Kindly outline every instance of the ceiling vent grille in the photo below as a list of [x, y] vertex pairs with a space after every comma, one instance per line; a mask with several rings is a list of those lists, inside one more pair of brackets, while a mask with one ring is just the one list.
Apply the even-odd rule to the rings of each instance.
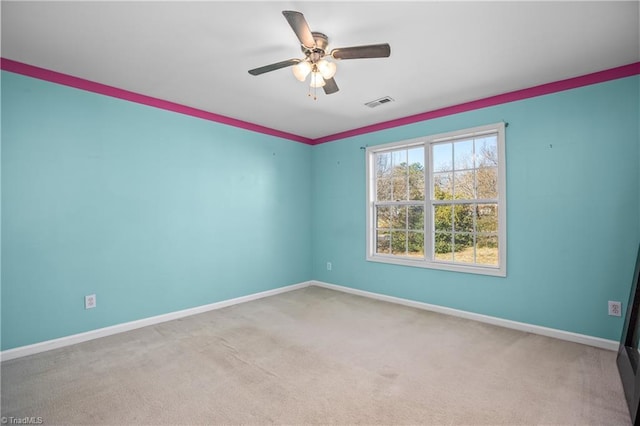
[[387, 96], [365, 103], [365, 105], [371, 108], [374, 108], [383, 104], [389, 103], [394, 101], [394, 99], [388, 96]]

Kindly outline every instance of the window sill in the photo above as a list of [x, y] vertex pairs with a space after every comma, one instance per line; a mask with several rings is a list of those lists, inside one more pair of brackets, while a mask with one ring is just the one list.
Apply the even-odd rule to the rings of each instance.
[[456, 272], [502, 277], [506, 277], [506, 268], [485, 267], [474, 265], [469, 265], [455, 264], [443, 262], [434, 262], [423, 259], [416, 259], [397, 257], [376, 255], [374, 256], [367, 256], [367, 261], [390, 264], [431, 269], [442, 270]]

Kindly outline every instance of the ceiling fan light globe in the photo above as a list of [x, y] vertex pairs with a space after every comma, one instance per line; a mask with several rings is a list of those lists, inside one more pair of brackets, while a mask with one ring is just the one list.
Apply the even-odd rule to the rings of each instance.
[[322, 87], [326, 84], [323, 77], [322, 76], [319, 72], [313, 72], [311, 75], [311, 79], [310, 86], [313, 88], [317, 88]]
[[323, 59], [317, 63], [318, 70], [324, 79], [329, 79], [333, 77], [335, 75], [337, 68], [335, 63]]
[[294, 75], [299, 81], [303, 81], [305, 80], [307, 75], [311, 72], [311, 65], [308, 61], [302, 61], [292, 67], [292, 70]]

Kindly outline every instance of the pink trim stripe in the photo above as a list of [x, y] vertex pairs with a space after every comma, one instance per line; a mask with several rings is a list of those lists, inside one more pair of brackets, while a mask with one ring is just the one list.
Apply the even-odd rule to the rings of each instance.
[[640, 61], [631, 64], [568, 79], [532, 87], [461, 104], [375, 124], [315, 139], [312, 143], [314, 145], [388, 129], [418, 122], [506, 103], [544, 95], [631, 76], [640, 74]]
[[541, 85], [439, 109], [342, 132], [315, 139], [308, 138], [240, 120], [140, 94], [41, 68], [4, 58], [0, 58], [0, 69], [51, 82], [154, 107], [203, 119], [311, 145], [315, 145], [388, 129], [441, 117], [544, 95], [640, 74], [640, 62], [630, 64], [581, 76]]
[[289, 133], [280, 131], [248, 122], [163, 100], [87, 80], [4, 58], [0, 58], [0, 69], [11, 72], [75, 88], [125, 100], [203, 119], [244, 129], [307, 144], [313, 144], [312, 139]]

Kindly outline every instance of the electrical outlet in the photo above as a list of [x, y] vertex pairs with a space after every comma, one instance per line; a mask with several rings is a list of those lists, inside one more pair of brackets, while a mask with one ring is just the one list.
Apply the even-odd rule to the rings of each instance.
[[96, 306], [96, 302], [97, 302], [95, 293], [91, 295], [89, 295], [85, 296], [85, 309], [89, 309], [97, 307]]
[[620, 317], [622, 313], [621, 310], [621, 302], [615, 301], [608, 301], [608, 315], [612, 316], [616, 316]]
[[328, 271], [331, 271], [332, 269], [332, 264], [331, 262], [327, 262], [326, 267]]

